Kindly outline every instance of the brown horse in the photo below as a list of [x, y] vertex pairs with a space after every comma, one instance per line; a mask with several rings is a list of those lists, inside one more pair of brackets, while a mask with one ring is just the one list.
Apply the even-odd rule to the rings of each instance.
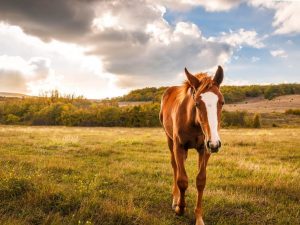
[[172, 207], [178, 215], [182, 215], [185, 210], [185, 192], [188, 186], [188, 179], [184, 165], [188, 149], [195, 148], [199, 154], [199, 159], [198, 166], [199, 172], [197, 176], [196, 183], [198, 193], [197, 204], [195, 209], [196, 225], [204, 224], [202, 217], [203, 212], [202, 205], [202, 198], [206, 180], [206, 168], [209, 157], [212, 152], [217, 152], [221, 146], [221, 143], [218, 131], [220, 127], [220, 120], [222, 108], [224, 100], [219, 88], [223, 80], [223, 68], [219, 66], [214, 77], [210, 77], [206, 74], [202, 73], [195, 75], [190, 74], [186, 68], [185, 69], [187, 80], [182, 86], [174, 86], [167, 89], [162, 98], [160, 116], [160, 120], [164, 128], [166, 134], [171, 155], [171, 162], [174, 174], [173, 195], [173, 200]]

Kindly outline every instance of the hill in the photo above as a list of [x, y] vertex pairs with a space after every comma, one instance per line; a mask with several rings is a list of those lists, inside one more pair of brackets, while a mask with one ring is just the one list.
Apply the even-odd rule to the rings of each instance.
[[28, 95], [17, 93], [4, 92], [0, 92], [0, 97], [12, 97], [17, 98], [28, 97]]
[[224, 106], [224, 110], [229, 111], [245, 111], [253, 113], [261, 113], [284, 112], [290, 109], [300, 109], [300, 96], [299, 94], [291, 95], [279, 96], [269, 100], [262, 97], [247, 98], [246, 100], [238, 103], [226, 104]]

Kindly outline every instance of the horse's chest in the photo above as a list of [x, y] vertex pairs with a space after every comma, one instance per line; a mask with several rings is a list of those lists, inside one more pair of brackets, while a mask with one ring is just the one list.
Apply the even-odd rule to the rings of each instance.
[[197, 149], [201, 149], [203, 148], [204, 140], [204, 136], [202, 135], [183, 135], [185, 136], [181, 138], [181, 143], [185, 149], [189, 149], [193, 148]]

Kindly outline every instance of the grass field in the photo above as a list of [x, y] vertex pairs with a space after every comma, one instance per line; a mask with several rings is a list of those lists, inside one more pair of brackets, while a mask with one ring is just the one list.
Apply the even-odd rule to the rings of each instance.
[[[147, 224], [151, 225], [170, 224], [193, 224], [194, 216], [193, 212], [196, 198], [195, 178], [197, 171], [195, 150], [190, 150], [186, 165], [189, 177], [189, 187], [187, 193], [187, 213], [182, 217], [176, 217], [171, 209], [171, 193], [172, 173], [166, 141], [162, 128], [76, 128], [54, 127], [26, 127], [0, 126], [0, 224], [99, 224], [103, 225], [128, 224]], [[204, 196], [205, 224], [300, 224], [300, 128], [287, 129], [277, 128], [274, 129], [228, 129], [221, 132], [223, 147], [221, 151], [211, 157], [208, 167], [208, 179]]]

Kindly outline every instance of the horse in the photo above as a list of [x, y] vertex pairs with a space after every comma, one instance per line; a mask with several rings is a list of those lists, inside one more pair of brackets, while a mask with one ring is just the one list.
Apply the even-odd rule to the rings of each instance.
[[192, 74], [185, 68], [185, 74], [187, 79], [182, 86], [174, 86], [167, 88], [162, 97], [159, 118], [167, 137], [167, 141], [171, 156], [171, 163], [173, 170], [173, 185], [172, 192], [173, 198], [172, 207], [177, 215], [183, 215], [186, 207], [185, 196], [186, 189], [188, 188], [188, 177], [185, 168], [185, 161], [187, 157], [188, 149], [195, 148], [198, 153], [198, 174], [196, 179], [196, 183], [198, 195], [195, 210], [196, 225], [204, 225], [203, 218], [202, 197], [206, 182], [206, 168], [211, 153], [216, 153], [221, 146], [221, 142], [219, 134], [221, 114], [222, 108], [224, 104], [224, 98], [220, 90], [220, 86], [223, 80], [224, 75], [222, 67], [218, 66], [217, 70], [213, 78], [204, 73]]

